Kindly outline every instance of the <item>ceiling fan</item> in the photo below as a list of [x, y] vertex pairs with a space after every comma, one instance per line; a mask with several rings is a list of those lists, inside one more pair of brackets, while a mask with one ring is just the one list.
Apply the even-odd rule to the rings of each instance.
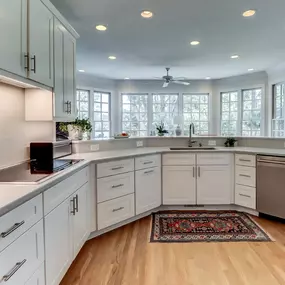
[[[166, 67], [167, 74], [161, 78], [164, 80], [163, 86], [162, 87], [166, 88], [171, 83], [173, 83], [187, 86], [191, 84], [189, 82], [181, 81], [180, 78], [175, 78], [170, 75], [169, 76], [169, 72], [170, 68], [168, 67]], [[156, 78], [159, 79], [160, 79], [160, 78]], [[181, 79], [183, 79], [182, 77]]]

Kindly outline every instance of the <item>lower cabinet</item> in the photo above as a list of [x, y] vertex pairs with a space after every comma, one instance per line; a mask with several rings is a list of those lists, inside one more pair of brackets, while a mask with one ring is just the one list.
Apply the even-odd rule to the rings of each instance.
[[161, 204], [161, 167], [148, 168], [150, 169], [139, 170], [135, 172], [136, 190], [136, 215], [143, 213], [160, 206]]
[[98, 204], [97, 208], [98, 214], [98, 230], [100, 230], [120, 222], [132, 217], [134, 217], [134, 194], [130, 194], [125, 196], [124, 196]]
[[212, 204], [231, 204], [231, 193], [230, 189], [232, 189], [231, 170], [229, 166], [197, 166], [197, 204], [203, 204], [201, 205]]
[[196, 204], [196, 183], [195, 170], [195, 166], [163, 166], [163, 205], [187, 205]]
[[16, 240], [4, 250], [0, 253], [0, 284], [14, 285], [18, 285], [25, 284], [44, 261], [44, 249], [43, 226], [43, 220], [41, 220], [20, 237]]
[[45, 281], [44, 266], [44, 262], [41, 266], [33, 275], [25, 284], [26, 285], [45, 285]]
[[68, 269], [71, 263], [85, 242], [89, 235], [89, 210], [88, 203], [89, 183], [86, 183], [62, 203], [58, 206], [45, 217], [45, 239], [46, 261], [46, 285], [58, 285]]

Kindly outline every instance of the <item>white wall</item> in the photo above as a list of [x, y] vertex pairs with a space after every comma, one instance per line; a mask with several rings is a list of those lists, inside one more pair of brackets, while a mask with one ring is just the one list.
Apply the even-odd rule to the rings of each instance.
[[52, 140], [54, 135], [54, 122], [25, 122], [25, 98], [24, 89], [0, 83], [0, 160], [0, 167], [9, 166], [25, 160], [29, 158], [28, 150], [29, 142], [37, 140]]

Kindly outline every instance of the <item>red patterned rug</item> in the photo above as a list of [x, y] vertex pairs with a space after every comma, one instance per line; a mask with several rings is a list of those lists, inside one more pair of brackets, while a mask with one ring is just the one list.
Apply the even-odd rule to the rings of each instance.
[[150, 241], [153, 242], [225, 242], [252, 241], [256, 242], [271, 241], [270, 237], [245, 213], [234, 211], [166, 211], [162, 212], [154, 213], [152, 219], [152, 228]]

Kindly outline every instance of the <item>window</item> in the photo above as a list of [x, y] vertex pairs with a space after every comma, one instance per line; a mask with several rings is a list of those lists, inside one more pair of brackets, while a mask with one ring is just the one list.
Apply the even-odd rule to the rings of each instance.
[[152, 130], [155, 130], [156, 125], [160, 125], [162, 121], [163, 122], [166, 130], [168, 130], [170, 135], [173, 135], [175, 131], [175, 127], [173, 123], [174, 117], [178, 115], [178, 94], [152, 94]]
[[77, 90], [77, 116], [81, 119], [85, 119], [89, 118], [89, 92], [90, 94], [89, 90]]
[[122, 131], [128, 133], [133, 136], [148, 136], [148, 94], [122, 94]]
[[195, 134], [200, 135], [205, 135], [209, 133], [209, 94], [183, 94], [183, 107], [184, 129], [184, 134], [189, 136], [189, 127], [190, 123], [194, 123], [195, 129]]
[[261, 107], [262, 89], [260, 88], [255, 88], [257, 89], [252, 89], [242, 90], [242, 123], [241, 128], [242, 132], [242, 136], [260, 136], [261, 134]]
[[236, 136], [238, 133], [238, 108], [239, 104], [238, 97], [238, 93], [239, 92], [236, 91], [232, 92], [222, 92], [221, 95], [221, 135], [224, 136]]
[[284, 126], [285, 128], [284, 119], [284, 103], [285, 87], [285, 83], [280, 83], [282, 84], [277, 84], [273, 86], [273, 110], [272, 119], [273, 117], [272, 124], [272, 136], [275, 137], [284, 137]]
[[94, 138], [109, 138], [110, 134], [110, 110], [109, 106], [110, 100], [110, 93], [94, 91], [94, 110], [93, 108], [94, 114], [93, 116], [94, 126], [93, 130]]

